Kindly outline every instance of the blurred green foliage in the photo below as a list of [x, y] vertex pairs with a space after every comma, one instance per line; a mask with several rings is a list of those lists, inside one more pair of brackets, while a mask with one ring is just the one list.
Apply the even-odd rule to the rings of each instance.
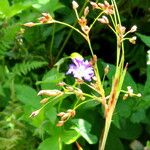
[[[37, 91], [41, 89], [54, 89], [58, 88], [57, 83], [64, 79], [70, 83], [72, 79], [69, 77], [66, 78], [64, 73], [67, 67], [67, 63], [62, 67], [61, 62], [54, 66], [59, 59], [75, 51], [79, 52], [84, 56], [90, 56], [88, 48], [84, 40], [73, 31], [63, 26], [57, 25], [48, 25], [38, 26], [31, 28], [26, 28], [22, 26], [25, 22], [36, 21], [40, 17], [42, 12], [48, 12], [54, 17], [65, 22], [76, 25], [76, 19], [73, 11], [71, 8], [71, 0], [0, 0], [0, 127], [0, 150], [34, 150], [32, 149], [47, 150], [52, 149], [57, 150], [62, 147], [66, 150], [71, 150], [76, 149], [76, 139], [86, 150], [97, 149], [97, 140], [104, 126], [104, 122], [102, 112], [99, 108], [97, 103], [88, 103], [84, 106], [80, 107], [74, 119], [71, 120], [61, 129], [55, 126], [58, 121], [57, 113], [69, 109], [74, 103], [74, 97], [62, 97], [53, 101], [36, 117], [32, 119], [29, 116], [31, 112], [40, 107], [40, 103], [41, 97], [37, 97]], [[146, 59], [147, 51], [150, 46], [150, 32], [149, 28], [150, 24], [150, 0], [118, 0], [118, 7], [122, 18], [123, 24], [128, 28], [135, 24], [139, 27], [137, 34], [138, 40], [136, 45], [132, 46], [125, 42], [126, 62], [130, 63], [124, 84], [124, 90], [128, 85], [132, 86], [135, 91], [142, 93], [141, 99], [130, 98], [124, 101], [120, 98], [117, 105], [116, 111], [113, 117], [112, 125], [108, 139], [106, 150], [128, 150], [132, 143], [137, 140], [144, 146], [149, 147], [150, 127], [150, 66], [146, 64]], [[91, 35], [92, 44], [96, 55], [100, 58], [99, 63], [99, 69], [102, 70], [106, 64], [110, 63], [110, 70], [106, 84], [111, 85], [111, 80], [114, 72], [115, 66], [114, 38], [111, 32], [104, 26], [97, 23], [95, 26]], [[81, 10], [86, 5], [87, 1], [78, 0]], [[89, 21], [96, 16], [97, 12], [89, 12]], [[137, 150], [136, 145], [131, 148]], [[61, 108], [57, 109], [60, 104]]]

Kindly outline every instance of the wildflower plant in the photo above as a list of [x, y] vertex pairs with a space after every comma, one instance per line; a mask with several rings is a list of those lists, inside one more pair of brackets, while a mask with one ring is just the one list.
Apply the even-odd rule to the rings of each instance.
[[[30, 22], [23, 25], [30, 27], [45, 24], [59, 24], [64, 25], [71, 28], [81, 35], [84, 38], [88, 45], [91, 53], [91, 59], [89, 60], [86, 59], [78, 53], [75, 52], [65, 59], [71, 59], [72, 63], [68, 66], [68, 70], [66, 71], [66, 75], [72, 75], [75, 79], [73, 84], [68, 84], [63, 81], [57, 84], [60, 88], [61, 86], [61, 90], [54, 89], [52, 90], [46, 89], [48, 90], [43, 90], [39, 91], [38, 95], [46, 96], [47, 97], [41, 100], [42, 107], [38, 110], [34, 111], [30, 116], [31, 117], [38, 115], [42, 109], [46, 107], [48, 103], [61, 97], [67, 95], [75, 95], [77, 100], [74, 106], [66, 111], [60, 112], [59, 111], [57, 115], [61, 120], [55, 125], [59, 127], [65, 126], [64, 125], [67, 121], [75, 116], [77, 112], [76, 111], [80, 106], [92, 101], [96, 101], [97, 103], [101, 104], [100, 107], [103, 107], [104, 112], [105, 124], [103, 134], [99, 141], [99, 150], [104, 150], [113, 115], [120, 93], [122, 93], [125, 95], [121, 98], [124, 100], [129, 96], [133, 97], [134, 96], [139, 97], [142, 95], [139, 93], [134, 93], [132, 87], [130, 86], [127, 87], [127, 90], [122, 90], [122, 86], [124, 81], [127, 70], [128, 64], [125, 64], [124, 47], [124, 41], [127, 40], [134, 45], [136, 42], [136, 36], [131, 37], [127, 35], [134, 33], [137, 29], [136, 24], [132, 27], [127, 32], [125, 27], [121, 24], [121, 21], [118, 9], [115, 0], [111, 0], [111, 3], [105, 0], [103, 3], [98, 3], [90, 1], [88, 4], [92, 6], [92, 10], [87, 6], [84, 10], [82, 15], [80, 16], [78, 12], [79, 4], [75, 1], [72, 2], [72, 7], [74, 11], [80, 28], [79, 29], [69, 24], [54, 19], [51, 15], [46, 13], [42, 13], [42, 17], [40, 17], [38, 23]], [[104, 69], [104, 74], [102, 77], [99, 73], [98, 65], [97, 61], [97, 57], [94, 53], [91, 43], [90, 36], [92, 29], [96, 22], [108, 27], [115, 34], [116, 38], [116, 68], [114, 76], [112, 78], [112, 84], [109, 93], [105, 91], [105, 83], [104, 85], [105, 78], [109, 72], [110, 69], [108, 64]], [[90, 25], [87, 18], [90, 11], [94, 11], [98, 9], [99, 13], [98, 15]], [[80, 86], [84, 85], [91, 89], [92, 92], [90, 93], [85, 92]]]

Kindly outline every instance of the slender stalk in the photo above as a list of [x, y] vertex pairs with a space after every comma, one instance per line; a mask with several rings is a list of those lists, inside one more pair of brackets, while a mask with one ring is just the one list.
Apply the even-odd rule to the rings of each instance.
[[[71, 29], [68, 34], [67, 37], [66, 37], [64, 42], [63, 43], [63, 44], [60, 49], [57, 55], [55, 60], [57, 61], [64, 48], [68, 41], [71, 35], [72, 35], [73, 29]], [[85, 2], [79, 14], [79, 16], [82, 14], [85, 7], [88, 2], [88, 0], [86, 1]], [[73, 25], [73, 27], [75, 27], [77, 23], [77, 20]]]

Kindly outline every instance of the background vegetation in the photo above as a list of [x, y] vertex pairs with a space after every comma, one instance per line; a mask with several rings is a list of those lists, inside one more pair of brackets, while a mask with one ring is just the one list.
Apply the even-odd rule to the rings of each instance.
[[[53, 89], [57, 87], [57, 83], [63, 80], [67, 69], [67, 63], [62, 67], [54, 65], [59, 59], [76, 51], [87, 57], [90, 55], [89, 50], [83, 39], [77, 34], [71, 30], [63, 26], [57, 25], [48, 25], [38, 26], [30, 28], [26, 28], [22, 26], [25, 22], [36, 21], [40, 17], [43, 12], [49, 13], [57, 19], [68, 23], [76, 25], [76, 20], [71, 4], [72, 0], [0, 0], [0, 127], [0, 150], [32, 150], [36, 149], [41, 150], [58, 149], [58, 132], [64, 143], [65, 150], [77, 149], [74, 142], [77, 138], [79, 142], [85, 150], [97, 149], [97, 139], [103, 127], [104, 122], [101, 110], [98, 109], [97, 104], [90, 104], [85, 107], [80, 107], [75, 119], [83, 118], [86, 124], [86, 128], [91, 133], [91, 140], [86, 139], [86, 133], [82, 132], [82, 137], [77, 136], [77, 132], [68, 130], [69, 124], [61, 133], [56, 126], [58, 109], [54, 106], [49, 106], [34, 119], [29, 118], [30, 113], [40, 107], [40, 102], [41, 98], [37, 96], [37, 92], [41, 89]], [[106, 150], [126, 150], [131, 149], [135, 150], [142, 149], [147, 145], [148, 148], [150, 136], [150, 66], [146, 65], [147, 57], [147, 52], [150, 47], [150, 0], [117, 0], [118, 6], [122, 19], [123, 25], [129, 28], [134, 24], [138, 26], [137, 38], [138, 37], [136, 46], [125, 43], [125, 52], [126, 60], [129, 64], [128, 73], [124, 85], [125, 88], [129, 83], [135, 91], [142, 93], [141, 99], [130, 98], [125, 101], [118, 101], [116, 112], [114, 116], [113, 121], [108, 140]], [[97, 23], [95, 26], [91, 35], [92, 43], [95, 54], [100, 58], [99, 63], [100, 70], [103, 70], [103, 63], [109, 63], [112, 71], [108, 76], [108, 83], [109, 85], [114, 67], [116, 54], [114, 41], [114, 37], [107, 27]], [[72, 105], [74, 97], [69, 97], [67, 102], [62, 103], [62, 110], [66, 110]], [[80, 5], [80, 12], [89, 1], [79, 0], [77, 1]], [[89, 19], [91, 19], [98, 13], [94, 11], [89, 14]], [[69, 76], [66, 80], [70, 81]], [[76, 122], [73, 123], [79, 127]]]

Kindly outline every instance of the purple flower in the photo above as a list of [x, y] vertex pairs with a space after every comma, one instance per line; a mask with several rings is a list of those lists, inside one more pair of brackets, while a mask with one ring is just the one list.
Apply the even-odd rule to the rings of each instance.
[[82, 78], [88, 81], [91, 81], [91, 79], [94, 75], [94, 71], [90, 63], [86, 60], [84, 62], [84, 59], [74, 58], [73, 60], [72, 58], [73, 64], [71, 64], [69, 65], [69, 69], [66, 74], [73, 74], [73, 75], [75, 78], [82, 79]]

